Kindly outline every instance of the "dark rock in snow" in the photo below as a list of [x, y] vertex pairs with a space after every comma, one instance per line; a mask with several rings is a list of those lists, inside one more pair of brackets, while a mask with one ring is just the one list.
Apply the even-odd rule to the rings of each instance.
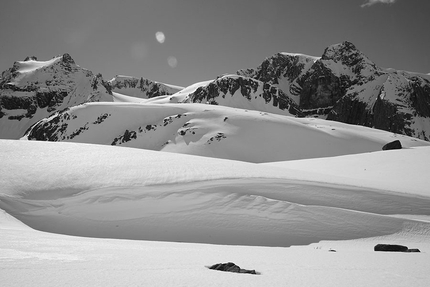
[[419, 254], [420, 250], [416, 248], [412, 248], [414, 249], [409, 249], [405, 252], [418, 252]]
[[407, 246], [391, 244], [378, 244], [374, 247], [374, 251], [378, 251], [393, 252], [408, 252], [408, 250], [409, 250]]
[[402, 149], [402, 146], [400, 141], [398, 140], [394, 140], [396, 141], [393, 141], [384, 145], [382, 149], [383, 150], [389, 150], [398, 149]]
[[232, 262], [227, 262], [229, 263], [221, 263], [215, 264], [207, 268], [214, 270], [230, 272], [238, 273], [257, 274], [259, 274], [254, 270], [252, 270], [242, 269], [238, 266]]

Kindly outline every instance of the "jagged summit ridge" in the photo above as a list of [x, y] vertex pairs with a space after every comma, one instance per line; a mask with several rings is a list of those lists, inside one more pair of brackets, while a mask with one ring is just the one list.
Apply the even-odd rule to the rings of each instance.
[[157, 82], [146, 78], [140, 77], [140, 78], [122, 75], [116, 75], [114, 78], [108, 81], [112, 91], [118, 93], [130, 96], [144, 99], [148, 99], [165, 95], [170, 95], [175, 93], [183, 89], [183, 87], [171, 85], [166, 84]]

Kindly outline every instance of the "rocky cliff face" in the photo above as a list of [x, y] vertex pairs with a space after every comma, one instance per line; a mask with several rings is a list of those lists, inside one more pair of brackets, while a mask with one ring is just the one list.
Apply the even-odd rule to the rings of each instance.
[[14, 63], [13, 67], [3, 72], [0, 79], [0, 138], [5, 138], [16, 139], [22, 136], [29, 127], [39, 120], [48, 116], [54, 112], [68, 107], [86, 102], [97, 101], [112, 101], [110, 88], [100, 74], [95, 75], [91, 72], [76, 65], [74, 61], [69, 54], [65, 54], [47, 61], [37, 61], [36, 56], [28, 57], [23, 61], [19, 61]]
[[201, 86], [191, 93], [186, 98], [183, 102], [201, 103], [205, 103], [232, 107], [234, 108], [249, 109], [286, 115], [300, 116], [301, 112], [297, 104], [281, 90], [275, 86], [252, 78], [234, 75], [224, 75], [211, 82], [207, 85]]
[[183, 89], [183, 87], [169, 85], [149, 80], [141, 77], [140, 79], [135, 77], [123, 76], [118, 75], [112, 79], [108, 82], [111, 87], [112, 91], [129, 96], [145, 99], [166, 95], [170, 95], [175, 93]]
[[319, 117], [342, 122], [366, 126], [415, 137], [426, 140], [430, 140], [430, 75], [418, 74], [380, 68], [369, 59], [349, 41], [327, 47], [320, 58], [294, 54], [279, 53], [265, 60], [258, 68], [238, 71], [238, 75], [245, 75], [275, 85], [298, 104], [302, 115]]
[[296, 81], [302, 74], [306, 73], [319, 58], [300, 54], [282, 53], [278, 53], [263, 61], [263, 62], [257, 69], [244, 69], [237, 72], [238, 75], [254, 78], [255, 79], [272, 85], [280, 89], [289, 97], [297, 103], [295, 104], [300, 104], [300, 98], [299, 96], [301, 87], [298, 86]]

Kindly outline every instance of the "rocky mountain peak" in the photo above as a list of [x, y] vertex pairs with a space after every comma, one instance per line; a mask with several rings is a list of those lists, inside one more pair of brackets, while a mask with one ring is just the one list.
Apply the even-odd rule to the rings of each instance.
[[70, 55], [71, 54], [66, 53], [62, 55], [62, 62], [65, 64], [75, 64], [75, 62]]
[[38, 60], [36, 56], [28, 56], [23, 60], [26, 61], [31, 61], [29, 60], [37, 61]]
[[270, 57], [266, 58], [262, 63], [257, 69], [245, 69], [237, 71], [238, 75], [254, 78], [263, 82], [269, 82], [267, 83], [278, 85], [280, 80], [283, 78], [287, 78], [289, 81], [293, 81], [302, 72], [305, 67], [307, 63], [310, 63], [314, 61], [314, 57], [299, 54], [281, 53], [276, 53]]
[[364, 64], [368, 64], [372, 66], [376, 69], [376, 65], [369, 59], [359, 50], [356, 47], [353, 43], [346, 41], [338, 44], [332, 45], [326, 48], [320, 60], [330, 60], [350, 67], [355, 66], [359, 64], [363, 65]]
[[348, 41], [344, 41], [344, 42], [336, 44], [330, 46], [325, 49], [321, 59], [324, 60], [332, 60], [336, 62], [342, 61], [344, 58], [349, 57], [357, 58], [361, 53], [356, 47], [354, 44]]
[[112, 101], [112, 98], [109, 85], [103, 79], [101, 75], [95, 75], [90, 71], [77, 66], [69, 54], [64, 54], [45, 61], [35, 60], [35, 57], [27, 57], [25, 61], [19, 61], [14, 63], [13, 67], [3, 72], [0, 81], [0, 137], [16, 139], [23, 135], [26, 129], [34, 123], [58, 110], [62, 110], [71, 106], [94, 101]]

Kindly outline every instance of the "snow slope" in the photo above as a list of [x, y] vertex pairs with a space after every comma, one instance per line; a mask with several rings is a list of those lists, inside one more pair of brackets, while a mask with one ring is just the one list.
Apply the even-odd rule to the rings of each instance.
[[147, 104], [117, 102], [119, 103], [90, 103], [74, 107], [42, 120], [34, 126], [23, 139], [77, 142], [114, 145], [229, 159], [251, 162], [265, 162], [333, 156], [381, 150], [383, 145], [399, 138], [405, 147], [429, 145], [428, 142], [379, 130], [312, 118], [297, 118], [272, 114], [256, 111], [230, 108], [221, 106], [198, 104]]
[[[294, 285], [343, 286], [349, 282], [349, 286], [426, 286], [430, 278], [428, 274], [430, 242], [430, 195], [427, 187], [430, 183], [424, 166], [430, 152], [430, 147], [419, 147], [401, 150], [267, 164], [259, 164], [138, 149], [133, 149], [91, 144], [0, 140], [0, 209], [7, 211], [0, 214], [0, 263], [0, 276], [6, 285], [43, 285], [48, 286], [77, 285], [110, 286], [114, 285], [201, 286], [233, 285], [238, 286], [284, 286], [285, 282]], [[261, 275], [228, 274], [209, 270], [204, 266], [231, 260], [243, 268], [256, 269]], [[421, 248], [422, 254], [385, 254], [372, 251], [376, 243], [404, 244], [412, 248]], [[382, 170], [392, 185], [376, 180], [378, 173], [361, 185], [351, 173], [356, 173], [358, 179], [364, 177], [363, 166], [373, 172]], [[51, 234], [33, 230], [21, 223], [33, 228], [66, 235]], [[152, 241], [128, 241], [119, 239], [135, 239]], [[299, 247], [280, 248], [307, 244], [311, 245]], [[399, 170], [407, 171], [399, 176]], [[393, 278], [390, 273], [399, 274]]]
[[395, 191], [401, 193], [410, 193], [425, 196], [429, 195], [428, 189], [430, 182], [422, 172], [428, 169], [430, 154], [430, 149], [427, 147], [417, 147], [398, 152], [396, 150], [335, 157], [305, 160], [288, 161], [272, 163], [267, 163], [267, 165], [282, 168], [293, 169], [299, 172], [303, 172], [299, 179], [310, 180], [306, 173], [311, 172], [313, 180], [341, 184], [347, 182], [351, 185], [365, 187], [378, 187], [379, 189]]

